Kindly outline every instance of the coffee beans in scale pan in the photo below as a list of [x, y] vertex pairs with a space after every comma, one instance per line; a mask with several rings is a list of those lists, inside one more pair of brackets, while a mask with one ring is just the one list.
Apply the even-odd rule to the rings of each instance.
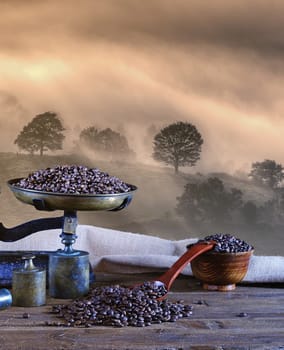
[[90, 168], [80, 165], [59, 165], [54, 167], [36, 171], [30, 174], [27, 178], [20, 179], [14, 184], [20, 187], [26, 189], [41, 191], [52, 193], [71, 194], [77, 195], [88, 194], [98, 195], [99, 194], [117, 194], [131, 191], [134, 186], [127, 184], [120, 179], [96, 168]]
[[77, 165], [60, 165], [54, 167], [36, 171], [32, 173], [26, 178], [20, 178], [9, 180], [8, 185], [18, 199], [26, 204], [30, 204], [41, 210], [116, 210], [120, 210], [127, 206], [130, 202], [133, 194], [137, 187], [126, 183], [114, 176], [112, 176], [96, 168], [89, 168], [85, 166]]
[[198, 241], [214, 241], [216, 244], [213, 249], [200, 255], [194, 259], [191, 263], [192, 272], [194, 277], [201, 281], [204, 289], [208, 290], [229, 291], [236, 289], [236, 284], [242, 281], [246, 274], [248, 269], [250, 259], [254, 251], [254, 247], [239, 238], [229, 234], [213, 234]]

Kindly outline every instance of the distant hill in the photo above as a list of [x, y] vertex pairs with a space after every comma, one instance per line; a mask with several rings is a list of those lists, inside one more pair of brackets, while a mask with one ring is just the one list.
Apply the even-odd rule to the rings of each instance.
[[261, 204], [273, 197], [273, 191], [267, 187], [261, 186], [255, 183], [250, 179], [248, 178], [247, 174], [243, 174], [238, 176], [234, 176], [226, 173], [218, 173], [214, 172], [207, 175], [207, 177], [217, 177], [221, 179], [227, 188], [232, 188], [232, 187], [240, 189], [243, 193], [243, 199], [246, 201], [251, 200], [258, 204]]

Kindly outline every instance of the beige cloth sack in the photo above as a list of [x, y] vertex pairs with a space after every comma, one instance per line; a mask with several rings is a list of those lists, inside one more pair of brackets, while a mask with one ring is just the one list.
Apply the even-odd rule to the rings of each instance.
[[[73, 249], [87, 251], [90, 255], [90, 262], [96, 272], [133, 274], [151, 272], [163, 272], [173, 264], [186, 250], [188, 244], [196, 242], [199, 238], [191, 238], [177, 241], [164, 239], [154, 236], [108, 229], [104, 228], [85, 225], [78, 225], [76, 232], [78, 236]], [[248, 271], [243, 281], [244, 282], [262, 283], [267, 282], [284, 282], [284, 257], [280, 256], [260, 256], [254, 255], [251, 260]], [[23, 239], [15, 242], [8, 243], [4, 242], [0, 242], [0, 250], [33, 250], [52, 251], [63, 247], [59, 236], [62, 230], [47, 230], [38, 232]], [[193, 275], [189, 263], [182, 272], [184, 275]]]

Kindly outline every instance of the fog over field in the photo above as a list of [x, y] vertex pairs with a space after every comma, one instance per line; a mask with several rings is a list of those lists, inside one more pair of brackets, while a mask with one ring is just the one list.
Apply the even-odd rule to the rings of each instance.
[[54, 1], [0, 0], [0, 42], [1, 46], [0, 61], [0, 151], [16, 151], [13, 142], [21, 128], [37, 114], [50, 110], [55, 111], [61, 115], [68, 130], [64, 149], [70, 149], [82, 128], [93, 124], [103, 127], [109, 126], [126, 134], [130, 144], [140, 155], [139, 160], [152, 161], [143, 139], [147, 127], [152, 124], [160, 127], [177, 120], [192, 122], [200, 131], [204, 138], [202, 157], [195, 170], [233, 172], [240, 169], [247, 170], [253, 161], [269, 158], [284, 162], [282, 149], [284, 125], [283, 115], [283, 48], [284, 4], [281, 0], [269, 2], [260, 0], [201, 1], [189, 0], [156, 0], [145, 2], [136, 0], [80, 1]]

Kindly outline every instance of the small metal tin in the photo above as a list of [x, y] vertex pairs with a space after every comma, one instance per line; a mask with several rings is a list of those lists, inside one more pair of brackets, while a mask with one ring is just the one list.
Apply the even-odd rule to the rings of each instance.
[[44, 268], [40, 268], [36, 267], [33, 263], [34, 255], [30, 254], [21, 257], [25, 260], [24, 267], [13, 271], [12, 283], [12, 287], [13, 305], [20, 306], [40, 306], [46, 304], [46, 271]]
[[4, 288], [2, 289], [0, 289], [0, 310], [6, 309], [12, 305], [12, 295], [10, 291], [8, 289]]

